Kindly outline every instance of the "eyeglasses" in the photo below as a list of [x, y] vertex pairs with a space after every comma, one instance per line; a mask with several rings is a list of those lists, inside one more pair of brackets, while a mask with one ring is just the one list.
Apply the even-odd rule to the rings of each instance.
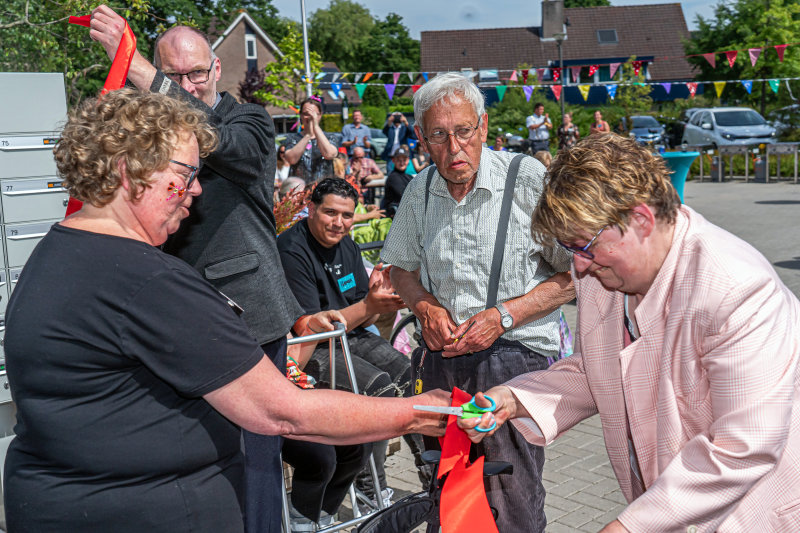
[[467, 126], [458, 128], [452, 132], [442, 129], [434, 129], [429, 136], [424, 136], [424, 139], [431, 144], [442, 144], [448, 141], [450, 136], [454, 136], [459, 142], [464, 142], [472, 138], [481, 124], [480, 119], [475, 127]]
[[186, 73], [163, 73], [166, 77], [180, 85], [184, 76], [193, 84], [201, 84], [207, 82], [209, 79], [211, 69], [213, 68], [214, 60], [212, 60], [211, 66], [207, 69], [194, 70]]
[[186, 181], [185, 189], [188, 191], [191, 187], [193, 183], [196, 178], [198, 167], [177, 161], [173, 160], [169, 160], [169, 162], [182, 166], [191, 170], [191, 172], [188, 177], [182, 175]]
[[593, 253], [588, 250], [595, 242], [599, 235], [609, 226], [605, 226], [598, 231], [586, 245], [582, 247], [572, 246], [566, 244], [559, 240], [557, 240], [558, 244], [567, 250], [575, 254], [588, 260], [593, 261], [595, 257]]

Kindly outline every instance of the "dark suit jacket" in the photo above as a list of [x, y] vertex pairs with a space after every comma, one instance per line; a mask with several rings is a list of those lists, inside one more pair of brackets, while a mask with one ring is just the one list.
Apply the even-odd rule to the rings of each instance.
[[[394, 124], [386, 124], [382, 131], [388, 138], [386, 146], [381, 154], [381, 158], [387, 161], [391, 158], [390, 153], [394, 140]], [[399, 144], [408, 144], [408, 139], [416, 139], [413, 129], [408, 127], [404, 124], [400, 124]]]
[[[206, 113], [219, 134], [219, 147], [203, 161], [198, 178], [204, 192], [193, 201], [189, 216], [164, 245], [164, 251], [183, 259], [199, 271], [209, 282], [244, 309], [243, 317], [251, 333], [261, 345], [286, 335], [302, 311], [288, 286], [277, 251], [275, 222], [273, 212], [273, 184], [276, 162], [273, 121], [262, 107], [251, 104], [240, 104], [227, 92], [213, 110], [172, 82], [167, 89], [168, 94], [182, 99]], [[159, 71], [150, 89], [156, 93], [161, 89], [164, 77]]]

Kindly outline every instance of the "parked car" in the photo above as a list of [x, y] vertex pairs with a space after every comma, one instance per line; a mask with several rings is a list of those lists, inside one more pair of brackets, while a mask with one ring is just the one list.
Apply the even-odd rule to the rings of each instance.
[[680, 145], [682, 143], [684, 128], [695, 112], [704, 108], [688, 108], [682, 111], [678, 119], [670, 119], [666, 118], [662, 119], [665, 126], [666, 142], [667, 145], [673, 147]]
[[378, 160], [379, 156], [383, 151], [388, 141], [388, 137], [383, 133], [381, 129], [377, 128], [370, 128], [371, 136], [371, 140], [370, 157], [375, 160]]
[[[637, 116], [631, 116], [632, 127], [629, 133], [632, 136], [641, 144], [651, 144], [656, 145], [663, 144], [667, 144], [665, 131], [665, 127], [660, 123], [654, 117], [646, 115], [639, 115]], [[621, 129], [625, 131], [626, 120], [624, 116], [621, 120]]]
[[718, 147], [728, 145], [774, 144], [777, 140], [776, 130], [757, 112], [748, 108], [731, 108], [720, 107], [700, 110], [694, 113], [685, 127], [681, 142], [689, 145]]
[[800, 104], [795, 104], [774, 110], [767, 114], [767, 118], [776, 130], [777, 136], [782, 140], [796, 140], [800, 127]]

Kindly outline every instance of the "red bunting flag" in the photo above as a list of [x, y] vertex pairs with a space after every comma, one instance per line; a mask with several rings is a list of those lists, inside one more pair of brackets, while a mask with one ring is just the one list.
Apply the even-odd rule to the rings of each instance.
[[687, 88], [688, 87], [690, 95], [690, 98], [694, 98], [696, 94], [698, 83], [696, 82], [689, 82], [691, 83], [686, 83]]
[[[119, 89], [123, 87], [126, 81], [133, 55], [136, 49], [136, 39], [126, 20], [125, 25], [121, 39], [116, 52], [110, 69], [100, 94], [103, 95], [111, 91]], [[82, 208], [82, 202], [74, 198], [70, 197], [68, 201], [65, 217], [69, 216]], [[83, 26], [90, 27], [91, 15], [79, 16], [81, 17], [69, 16], [69, 23]]]
[[703, 56], [714, 69], [716, 66], [715, 55], [717, 54], [713, 53], [705, 53], [707, 54], [703, 54]]
[[779, 58], [779, 62], [783, 62], [785, 49], [789, 45], [787, 44], [783, 44], [779, 45], [776, 45], [775, 48]]
[[551, 89], [557, 101], [559, 102], [562, 91], [562, 86], [558, 85], [551, 85]]
[[599, 68], [599, 66], [597, 65], [591, 65], [589, 68], [589, 76], [593, 76], [597, 71]]
[[560, 78], [561, 74], [561, 68], [559, 67], [554, 67], [556, 68], [552, 68], [552, 72], [553, 80], [557, 82]]
[[752, 48], [748, 50], [751, 63], [752, 64], [750, 65], [754, 67], [760, 55], [762, 49], [760, 48]]
[[632, 64], [634, 71], [634, 75], [637, 76], [639, 75], [642, 65], [642, 61], [633, 61]]
[[412, 85], [412, 92], [415, 93], [418, 91], [421, 86], [422, 85]]
[[734, 50], [733, 51], [729, 51], [725, 52], [730, 67], [732, 68], [736, 60], [738, 53], [738, 51]]
[[523, 84], [526, 84], [528, 79], [529, 71], [528, 69], [524, 69], [521, 71], [523, 80]]

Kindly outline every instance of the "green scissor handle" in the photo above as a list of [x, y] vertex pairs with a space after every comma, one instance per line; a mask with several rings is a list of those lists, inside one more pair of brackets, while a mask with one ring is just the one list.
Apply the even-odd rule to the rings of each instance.
[[[483, 413], [495, 411], [496, 403], [492, 398], [487, 395], [483, 396], [492, 404], [488, 407], [481, 407], [476, 405], [474, 396], [470, 401], [461, 405], [461, 407], [463, 412], [461, 416], [462, 419], [479, 417], [483, 415]], [[487, 429], [476, 427], [475, 430], [479, 432], [488, 432], [494, 429], [497, 425], [496, 420], [491, 427]]]

